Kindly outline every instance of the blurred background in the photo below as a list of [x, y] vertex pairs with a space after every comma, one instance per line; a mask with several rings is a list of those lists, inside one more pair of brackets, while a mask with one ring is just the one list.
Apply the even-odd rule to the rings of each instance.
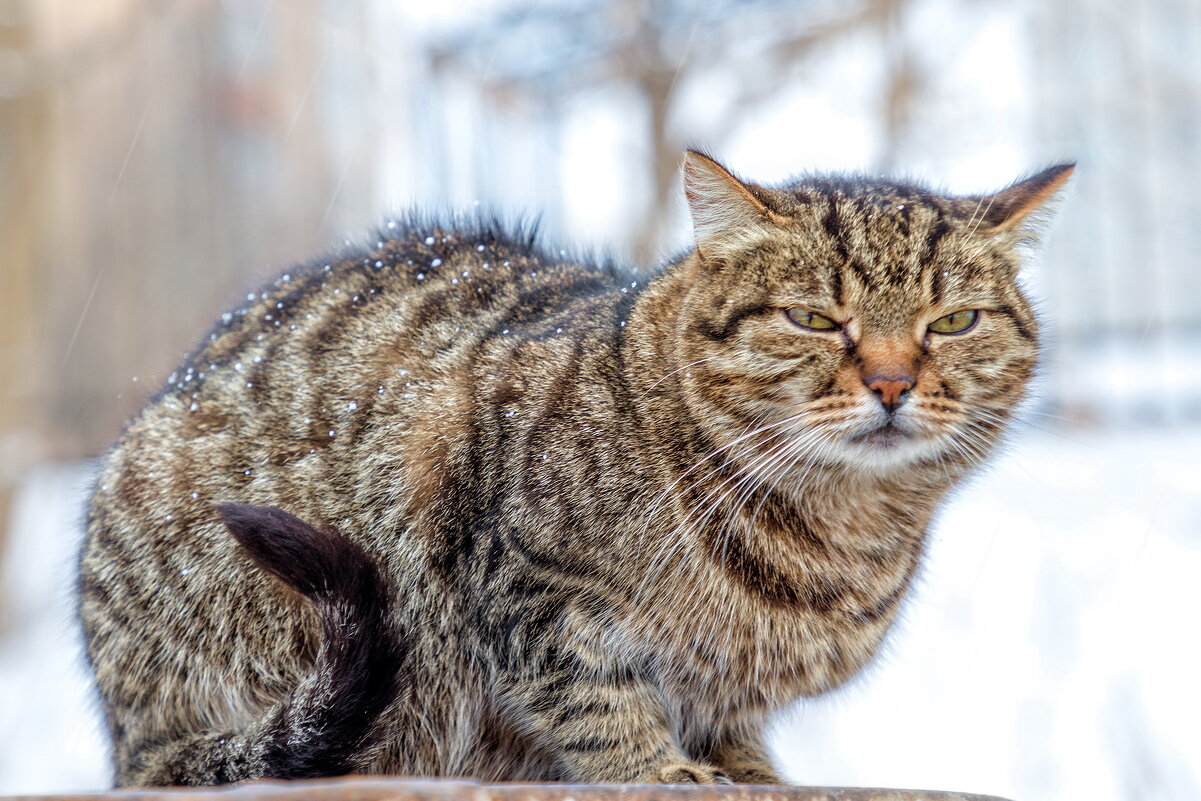
[[797, 782], [964, 790], [1027, 799], [1201, 799], [1201, 660], [1197, 621], [1201, 535], [1201, 0], [450, 0], [440, 3], [366, 0], [0, 0], [0, 793], [104, 788], [109, 781], [96, 709], [84, 677], [68, 599], [82, 504], [94, 460], [218, 314], [267, 275], [367, 232], [393, 211], [482, 205], [541, 215], [546, 240], [608, 252], [651, 269], [689, 240], [677, 169], [682, 147], [703, 145], [744, 177], [770, 183], [807, 170], [854, 170], [916, 178], [959, 193], [990, 191], [1053, 161], [1077, 159], [1081, 167], [1026, 281], [1042, 310], [1049, 340], [1040, 387], [1003, 458], [954, 499], [932, 536], [929, 565], [887, 652], [865, 676], [834, 696], [803, 703], [777, 723], [772, 744], [788, 776]]

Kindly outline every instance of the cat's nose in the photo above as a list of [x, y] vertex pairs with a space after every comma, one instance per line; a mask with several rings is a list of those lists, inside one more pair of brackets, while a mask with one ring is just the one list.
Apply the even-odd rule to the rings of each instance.
[[907, 398], [914, 385], [913, 380], [908, 376], [894, 377], [876, 376], [864, 379], [864, 383], [872, 392], [876, 394], [882, 404], [889, 413], [894, 413]]

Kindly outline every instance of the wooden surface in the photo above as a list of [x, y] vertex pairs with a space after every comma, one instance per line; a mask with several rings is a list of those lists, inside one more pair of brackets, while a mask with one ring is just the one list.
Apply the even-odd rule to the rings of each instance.
[[273, 801], [316, 801], [321, 798], [336, 801], [682, 801], [874, 801], [1003, 801], [995, 797], [953, 792], [855, 788], [738, 785], [730, 786], [598, 785], [529, 784], [483, 785], [467, 781], [408, 780], [367, 778], [307, 781], [266, 781], [208, 789], [125, 790], [102, 793], [44, 796], [4, 796], [0, 801], [55, 798], [64, 801], [159, 801], [250, 801], [258, 799]]

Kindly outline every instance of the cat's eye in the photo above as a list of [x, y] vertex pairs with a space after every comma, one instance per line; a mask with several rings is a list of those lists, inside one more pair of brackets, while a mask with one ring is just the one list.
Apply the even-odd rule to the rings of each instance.
[[818, 330], [830, 330], [838, 327], [837, 323], [830, 319], [814, 312], [801, 309], [787, 309], [786, 312], [788, 316], [794, 323], [803, 328]]
[[977, 321], [979, 316], [978, 310], [962, 310], [940, 318], [929, 325], [929, 330], [936, 333], [945, 334], [953, 334], [964, 333], [973, 327]]

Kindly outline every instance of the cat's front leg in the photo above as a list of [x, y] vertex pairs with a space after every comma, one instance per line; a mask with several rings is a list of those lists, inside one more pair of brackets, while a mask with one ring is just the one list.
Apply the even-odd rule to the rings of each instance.
[[556, 755], [569, 781], [579, 783], [653, 783], [686, 784], [727, 783], [731, 781], [718, 766], [689, 759], [668, 727], [664, 710], [653, 687], [644, 680], [625, 671], [599, 672], [568, 659], [538, 677], [514, 680], [506, 694], [507, 704], [514, 714], [524, 719], [524, 728], [531, 732], [544, 748]]
[[719, 738], [710, 756], [711, 761], [735, 782], [751, 784], [780, 784], [784, 783], [776, 772], [769, 759], [760, 728], [748, 725], [729, 728]]

